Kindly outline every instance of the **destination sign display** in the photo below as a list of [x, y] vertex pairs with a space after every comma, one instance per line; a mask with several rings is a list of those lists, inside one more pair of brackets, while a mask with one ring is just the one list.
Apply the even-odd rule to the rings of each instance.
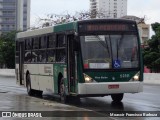
[[128, 26], [126, 25], [87, 25], [87, 31], [116, 31], [114, 30], [119, 31], [123, 31], [128, 30]]
[[88, 32], [103, 31], [101, 32], [106, 31], [135, 31], [136, 30], [136, 26], [133, 24], [82, 24], [84, 25], [80, 25], [79, 28], [79, 32]]

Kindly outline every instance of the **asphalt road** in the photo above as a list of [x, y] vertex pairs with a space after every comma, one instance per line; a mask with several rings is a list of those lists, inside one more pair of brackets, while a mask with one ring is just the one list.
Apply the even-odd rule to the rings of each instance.
[[[93, 114], [96, 115], [100, 115], [102, 116], [97, 118], [95, 117], [87, 117], [87, 120], [93, 119], [97, 120], [106, 120], [106, 115], [111, 111], [115, 112], [116, 111], [121, 113], [125, 113], [129, 111], [133, 112], [137, 111], [144, 112], [144, 113], [149, 111], [155, 113], [153, 112], [159, 111], [160, 113], [160, 86], [158, 85], [144, 85], [144, 92], [135, 94], [125, 94], [124, 97], [123, 101], [120, 103], [113, 103], [110, 96], [103, 97], [87, 98], [81, 98], [81, 100], [79, 104], [72, 102], [67, 103], [69, 104], [62, 104], [60, 103], [58, 98], [49, 94], [50, 93], [45, 93], [42, 98], [31, 97], [27, 95], [26, 90], [27, 89], [16, 85], [15, 82], [15, 78], [1, 77], [0, 78], [0, 111], [93, 111], [92, 115]], [[134, 119], [141, 120], [159, 120], [160, 118], [160, 117], [118, 117], [112, 116], [114, 117], [107, 117], [107, 119], [114, 120]], [[74, 119], [79, 120], [84, 119], [86, 120], [86, 117], [53, 117], [57, 119], [69, 120]], [[51, 120], [54, 118], [44, 118], [47, 120]], [[10, 119], [18, 119], [16, 118], [7, 118]], [[37, 120], [41, 119], [37, 118]], [[73, 113], [68, 113], [71, 114]]]

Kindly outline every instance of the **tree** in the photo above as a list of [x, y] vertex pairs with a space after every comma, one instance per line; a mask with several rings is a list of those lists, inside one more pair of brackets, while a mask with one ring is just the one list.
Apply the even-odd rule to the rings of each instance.
[[15, 36], [17, 32], [15, 31], [11, 31], [13, 32], [9, 32], [1, 35], [0, 38], [0, 63], [1, 67], [12, 68], [16, 67], [15, 66]]
[[92, 19], [93, 17], [93, 16], [97, 16], [97, 18], [101, 18], [104, 17], [104, 13], [100, 11], [99, 12], [95, 12], [94, 15], [93, 14], [93, 12], [84, 11], [80, 12], [75, 12], [75, 14], [74, 15], [68, 14], [68, 12], [65, 14], [49, 14], [47, 15], [43, 18], [39, 17], [37, 20], [37, 25], [36, 25], [30, 29], [37, 29], [45, 27], [52, 26], [59, 24], [71, 22], [79, 20], [83, 20]]
[[155, 22], [157, 23], [152, 24], [152, 28], [155, 33], [156, 34], [152, 36], [150, 40], [148, 40], [148, 45], [149, 45], [148, 47], [144, 49], [144, 55], [143, 53], [144, 57], [144, 64], [150, 69], [154, 72], [159, 72], [160, 70], [160, 23], [159, 23]]

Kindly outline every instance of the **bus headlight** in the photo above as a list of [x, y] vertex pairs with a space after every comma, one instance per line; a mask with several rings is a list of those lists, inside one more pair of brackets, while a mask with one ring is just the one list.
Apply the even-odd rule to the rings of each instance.
[[84, 73], [84, 78], [86, 83], [89, 83], [93, 81], [92, 78], [85, 74]]
[[140, 72], [138, 72], [135, 76], [134, 74], [133, 80], [135, 81], [139, 81], [140, 77]]
[[140, 80], [139, 79], [139, 75], [136, 75], [132, 78], [136, 81]]

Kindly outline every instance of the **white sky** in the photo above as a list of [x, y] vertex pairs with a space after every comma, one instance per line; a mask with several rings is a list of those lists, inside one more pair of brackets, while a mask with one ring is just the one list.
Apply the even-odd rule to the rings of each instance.
[[[70, 14], [74, 14], [77, 10], [77, 12], [82, 11], [88, 11], [89, 9], [89, 0], [31, 0], [31, 25], [35, 25], [37, 21], [35, 20], [39, 17], [46, 16], [44, 15], [51, 14], [66, 14], [67, 12]], [[146, 19], [146, 23], [150, 24], [156, 22], [160, 22], [160, 0], [128, 0], [128, 9], [127, 14], [129, 15], [133, 15], [139, 17], [144, 17], [144, 15]]]

